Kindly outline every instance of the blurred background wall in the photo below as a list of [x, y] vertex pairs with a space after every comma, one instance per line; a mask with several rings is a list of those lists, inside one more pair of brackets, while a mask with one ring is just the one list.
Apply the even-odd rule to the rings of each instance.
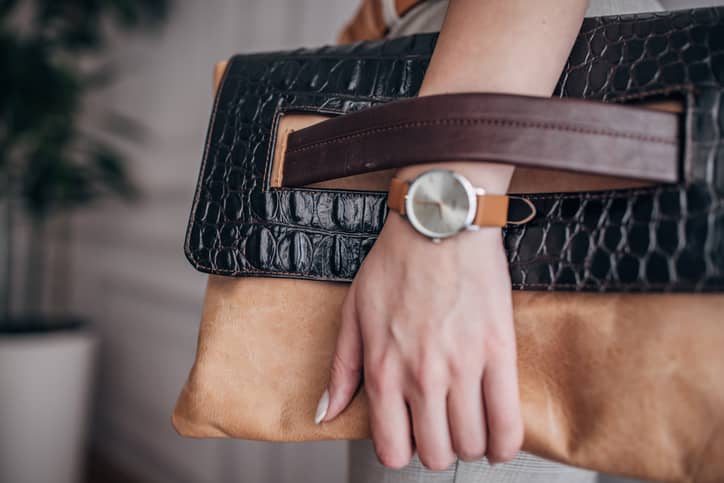
[[336, 32], [356, 7], [356, 0], [175, 0], [167, 22], [157, 33], [116, 37], [109, 60], [120, 70], [118, 80], [90, 100], [89, 124], [93, 122], [93, 109], [113, 108], [144, 123], [149, 128], [145, 144], [124, 146], [132, 161], [132, 175], [141, 189], [141, 199], [133, 204], [106, 202], [101, 208], [75, 217], [73, 238], [73, 309], [91, 320], [102, 337], [99, 385], [92, 435], [93, 446], [106, 458], [153, 483], [216, 482], [340, 482], [347, 463], [344, 443], [284, 445], [215, 440], [197, 441], [179, 438], [170, 425], [170, 413], [193, 360], [205, 278], [193, 270], [184, 257], [182, 245], [212, 102], [212, 68], [214, 63], [239, 52], [281, 49], [334, 42]]
[[[182, 246], [212, 100], [211, 75], [213, 64], [235, 53], [332, 43], [342, 22], [350, 16], [358, 0], [176, 0], [166, 25], [153, 34], [114, 37], [109, 60], [121, 71], [117, 82], [92, 96], [87, 121], [92, 126], [95, 111], [110, 107], [141, 121], [150, 129], [145, 144], [124, 146], [132, 160], [132, 174], [143, 196], [134, 204], [106, 202], [100, 208], [75, 216], [72, 246], [72, 289], [71, 311], [89, 319], [103, 340], [91, 438], [94, 451], [113, 464], [128, 470], [142, 481], [160, 483], [342, 482], [346, 469], [346, 448], [343, 442], [284, 445], [222, 440], [196, 441], [177, 437], [170, 424], [170, 413], [193, 360], [205, 278], [193, 270], [184, 258]], [[669, 1], [666, 6], [679, 7], [693, 2]]]

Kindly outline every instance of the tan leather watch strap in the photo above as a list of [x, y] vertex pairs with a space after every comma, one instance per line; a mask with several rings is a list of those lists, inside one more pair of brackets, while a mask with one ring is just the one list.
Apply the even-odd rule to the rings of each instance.
[[406, 214], [405, 209], [405, 197], [409, 188], [409, 182], [398, 178], [393, 178], [391, 181], [388, 193], [387, 204], [390, 209], [404, 215]]
[[472, 223], [477, 226], [484, 227], [501, 227], [506, 225], [508, 221], [508, 215], [509, 197], [505, 195], [485, 194], [477, 196], [477, 209], [475, 217]]
[[[482, 227], [500, 227], [505, 226], [508, 222], [508, 213], [509, 197], [506, 195], [482, 194], [477, 196], [477, 209], [473, 224]], [[405, 197], [409, 188], [409, 182], [398, 178], [392, 178], [388, 194], [387, 204], [390, 209], [399, 213], [405, 216]]]

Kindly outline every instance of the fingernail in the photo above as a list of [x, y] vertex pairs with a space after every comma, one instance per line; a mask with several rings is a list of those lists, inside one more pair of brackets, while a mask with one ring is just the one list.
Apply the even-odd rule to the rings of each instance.
[[327, 414], [329, 403], [329, 392], [326, 388], [320, 399], [317, 406], [315, 417], [315, 424], [319, 425]]

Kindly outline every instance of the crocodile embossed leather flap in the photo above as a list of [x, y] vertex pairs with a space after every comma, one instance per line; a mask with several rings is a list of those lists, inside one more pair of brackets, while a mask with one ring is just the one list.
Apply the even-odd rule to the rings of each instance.
[[[556, 96], [600, 102], [632, 104], [674, 98], [685, 103], [674, 155], [647, 161], [653, 166], [675, 166], [679, 173], [661, 173], [665, 182], [646, 187], [593, 192], [533, 193], [524, 195], [535, 204], [537, 216], [528, 224], [503, 228], [513, 287], [518, 290], [644, 291], [723, 291], [724, 285], [724, 7], [688, 11], [586, 19], [557, 88]], [[218, 275], [280, 277], [336, 281], [351, 281], [387, 216], [384, 192], [270, 185], [269, 181], [278, 123], [288, 113], [340, 116], [416, 95], [436, 40], [434, 33], [385, 41], [275, 53], [235, 56], [229, 63], [215, 101], [204, 156], [186, 238], [185, 253], [197, 270]], [[574, 160], [585, 166], [587, 159]]]

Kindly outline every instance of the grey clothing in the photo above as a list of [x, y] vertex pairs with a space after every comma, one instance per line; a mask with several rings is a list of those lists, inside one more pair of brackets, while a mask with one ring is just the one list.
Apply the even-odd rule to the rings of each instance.
[[[388, 35], [391, 38], [418, 33], [439, 31], [442, 25], [449, 0], [424, 0], [426, 1], [416, 6], [390, 27]], [[585, 17], [642, 12], [659, 11], [665, 10], [658, 0], [591, 0]]]
[[349, 451], [349, 483], [555, 483], [596, 483], [597, 473], [556, 463], [522, 452], [516, 458], [509, 462], [493, 466], [485, 459], [475, 462], [457, 461], [447, 469], [442, 471], [431, 471], [424, 468], [416, 455], [410, 464], [401, 470], [392, 470], [384, 467], [378, 462], [371, 440], [351, 441]]
[[[459, 460], [445, 471], [431, 471], [424, 468], [416, 456], [407, 467], [400, 470], [389, 470], [379, 463], [374, 452], [372, 441], [351, 441], [349, 450], [350, 462], [350, 483], [535, 483], [593, 483], [597, 481], [597, 473], [552, 462], [524, 452], [508, 463], [492, 466], [485, 459], [468, 463]], [[439, 31], [442, 24], [447, 6], [447, 0], [427, 0], [414, 8], [391, 26], [388, 36], [395, 37], [417, 33]], [[638, 12], [663, 10], [660, 3], [654, 0], [592, 0], [585, 16], [596, 16]]]

